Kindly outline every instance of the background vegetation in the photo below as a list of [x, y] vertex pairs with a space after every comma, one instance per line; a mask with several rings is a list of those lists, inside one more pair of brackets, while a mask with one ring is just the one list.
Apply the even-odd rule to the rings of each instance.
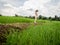
[[[6, 36], [5, 35], [6, 39], [6, 43], [5, 41], [4, 45], [60, 45], [60, 21], [51, 21], [52, 19], [53, 18], [49, 17], [49, 20], [44, 20], [47, 18], [45, 17], [43, 21], [41, 15], [39, 20], [37, 20], [37, 24], [32, 23], [34, 22], [34, 21], [33, 17], [32, 19], [27, 17], [28, 18], [22, 17], [16, 16], [18, 17], [14, 16], [13, 17], [5, 16], [0, 16], [0, 22], [1, 26], [3, 24], [13, 24], [14, 23], [16, 25], [16, 23], [19, 23], [19, 24], [17, 24], [18, 26], [21, 22], [23, 24], [25, 23], [26, 24], [30, 23], [29, 24], [27, 27], [26, 25], [24, 26], [28, 28], [24, 29], [22, 29], [22, 30], [14, 28], [10, 28], [6, 30], [9, 30], [9, 33], [10, 34], [5, 34]], [[56, 18], [57, 19], [56, 15], [54, 19]], [[2, 30], [6, 28], [4, 26], [4, 28]], [[12, 31], [14, 32], [10, 31], [10, 30], [14, 30]], [[19, 30], [21, 31], [16, 31]], [[22, 25], [21, 25], [21, 26], [22, 26]]]

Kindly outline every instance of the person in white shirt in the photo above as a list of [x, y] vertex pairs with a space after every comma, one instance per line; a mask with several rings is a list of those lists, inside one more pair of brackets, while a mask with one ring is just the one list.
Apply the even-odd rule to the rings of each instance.
[[34, 23], [37, 23], [38, 14], [38, 10], [35, 10], [35, 18]]

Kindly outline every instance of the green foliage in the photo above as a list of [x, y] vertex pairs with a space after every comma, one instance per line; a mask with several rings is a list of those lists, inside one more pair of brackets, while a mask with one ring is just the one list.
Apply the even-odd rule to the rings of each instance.
[[14, 17], [4, 16], [0, 16], [0, 23], [29, 23], [33, 22], [33, 19], [26, 18], [22, 17]]
[[50, 20], [53, 18], [51, 17], [47, 18]]
[[1, 17], [3, 15], [1, 14], [0, 14]]
[[59, 18], [56, 14], [55, 17], [47, 17], [40, 15], [39, 14], [39, 19], [45, 20], [49, 19], [47, 20], [59, 21], [60, 21], [60, 16]]
[[16, 32], [12, 33], [7, 36], [7, 41], [6, 45], [60, 45], [60, 35], [59, 37], [60, 33], [60, 22], [56, 21], [51, 21], [53, 22], [47, 21], [46, 22], [42, 22], [38, 24], [40, 25], [32, 25], [27, 29], [23, 31], [18, 33], [19, 32]]
[[[12, 33], [11, 31], [8, 36], [7, 34], [7, 38], [6, 43], [5, 45], [60, 45], [60, 21], [53, 21], [41, 20], [37, 20], [38, 23], [37, 24], [33, 24], [32, 21], [33, 23], [34, 19], [32, 19], [21, 17], [10, 17], [6, 16], [8, 17], [2, 16], [0, 18], [0, 23], [32, 23], [31, 24], [28, 28], [24, 30], [19, 32], [15, 31]], [[11, 28], [11, 30], [12, 30], [12, 29]]]
[[39, 19], [42, 19], [42, 17], [43, 16], [39, 15]]
[[19, 17], [17, 16], [19, 15], [15, 14], [16, 17]]

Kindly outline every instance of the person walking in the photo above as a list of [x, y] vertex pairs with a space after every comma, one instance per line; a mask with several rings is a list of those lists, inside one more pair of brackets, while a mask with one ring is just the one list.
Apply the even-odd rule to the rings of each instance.
[[34, 23], [37, 23], [38, 14], [38, 10], [35, 10], [35, 18]]

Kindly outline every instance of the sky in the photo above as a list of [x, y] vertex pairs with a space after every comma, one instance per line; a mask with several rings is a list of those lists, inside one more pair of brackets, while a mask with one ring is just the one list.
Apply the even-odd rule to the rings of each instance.
[[5, 16], [15, 16], [13, 15], [18, 14], [20, 16], [34, 16], [34, 13], [36, 9], [39, 10], [38, 15], [40, 15], [50, 17], [51, 16], [52, 17], [56, 16], [54, 15], [60, 16], [60, 0], [0, 0], [0, 14], [4, 15]]

